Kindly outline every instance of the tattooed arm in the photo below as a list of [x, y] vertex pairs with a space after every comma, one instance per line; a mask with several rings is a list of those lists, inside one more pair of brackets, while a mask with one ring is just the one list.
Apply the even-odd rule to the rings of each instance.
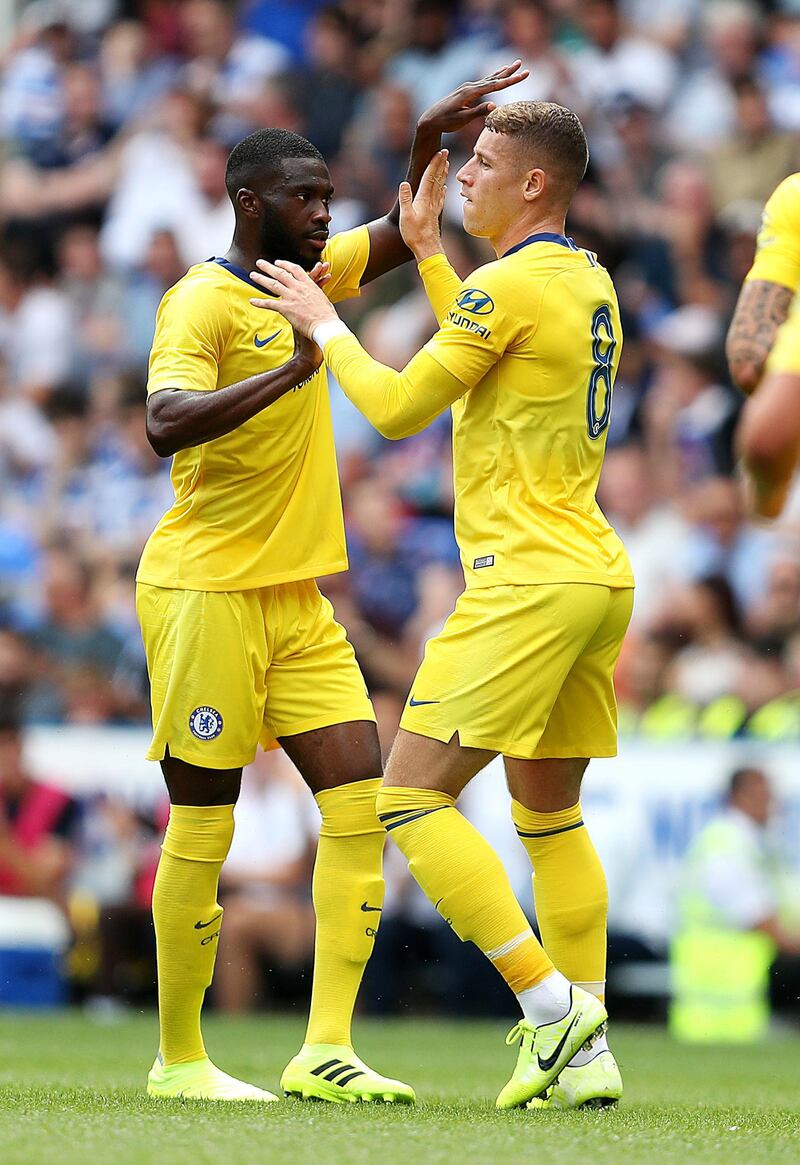
[[773, 344], [778, 328], [786, 320], [794, 294], [790, 289], [777, 283], [756, 279], [745, 282], [741, 290], [727, 337], [726, 352], [732, 378], [738, 387], [747, 395], [751, 394], [760, 382], [766, 361]]

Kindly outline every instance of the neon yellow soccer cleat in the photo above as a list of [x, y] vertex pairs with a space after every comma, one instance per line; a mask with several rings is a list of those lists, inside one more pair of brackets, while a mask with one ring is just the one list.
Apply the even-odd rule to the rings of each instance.
[[607, 1018], [606, 1009], [594, 995], [571, 985], [571, 1006], [561, 1020], [541, 1025], [537, 1027], [524, 1019], [511, 1030], [505, 1042], [509, 1045], [520, 1042], [520, 1049], [513, 1075], [501, 1091], [496, 1102], [497, 1107], [503, 1109], [521, 1107], [534, 1098], [542, 1096], [581, 1046], [590, 1048], [593, 1042], [605, 1029]]
[[623, 1084], [619, 1069], [611, 1050], [605, 1049], [597, 1054], [592, 1060], [578, 1067], [566, 1066], [549, 1090], [546, 1098], [535, 1098], [529, 1102], [527, 1108], [568, 1109], [594, 1109], [616, 1107], [623, 1093]]
[[160, 1053], [148, 1075], [147, 1092], [151, 1097], [164, 1098], [195, 1099], [232, 1102], [275, 1102], [279, 1098], [272, 1093], [237, 1079], [221, 1071], [206, 1057], [196, 1061], [168, 1066], [162, 1064]]
[[339, 1103], [371, 1102], [412, 1104], [416, 1100], [414, 1091], [409, 1085], [381, 1075], [370, 1068], [356, 1056], [351, 1048], [338, 1045], [303, 1045], [300, 1052], [290, 1061], [281, 1078], [280, 1086], [286, 1095], [305, 1100], [318, 1100]]

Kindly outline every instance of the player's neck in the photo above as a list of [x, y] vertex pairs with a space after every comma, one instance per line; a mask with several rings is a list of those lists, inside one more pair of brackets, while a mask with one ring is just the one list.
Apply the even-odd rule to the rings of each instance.
[[498, 257], [501, 257], [514, 247], [532, 235], [546, 233], [563, 235], [565, 228], [565, 220], [563, 216], [548, 215], [548, 216], [518, 220], [504, 228], [497, 236], [491, 238], [490, 241]]
[[254, 243], [251, 247], [247, 242], [234, 237], [231, 245], [223, 257], [231, 264], [249, 271], [253, 269], [257, 258], [263, 257]]

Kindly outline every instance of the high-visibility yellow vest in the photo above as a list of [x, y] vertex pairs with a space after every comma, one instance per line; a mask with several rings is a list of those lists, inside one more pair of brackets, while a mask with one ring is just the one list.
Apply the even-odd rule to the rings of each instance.
[[761, 932], [738, 930], [725, 921], [692, 880], [692, 869], [716, 854], [727, 852], [739, 840], [730, 822], [720, 819], [711, 823], [696, 840], [687, 859], [687, 887], [681, 899], [681, 926], [671, 945], [672, 1000], [669, 1016], [670, 1031], [677, 1040], [696, 1043], [747, 1043], [756, 1041], [765, 1035], [769, 1020], [768, 988], [770, 967], [777, 951], [771, 939]]

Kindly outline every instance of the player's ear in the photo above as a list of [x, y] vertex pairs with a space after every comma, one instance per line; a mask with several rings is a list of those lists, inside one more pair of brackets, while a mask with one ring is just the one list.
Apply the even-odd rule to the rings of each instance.
[[539, 168], [535, 168], [527, 172], [523, 193], [523, 196], [526, 201], [533, 201], [541, 196], [545, 188], [546, 177], [544, 171]]
[[261, 201], [258, 196], [252, 191], [246, 188], [241, 188], [236, 195], [236, 205], [245, 216], [252, 218], [259, 218], [261, 211]]

